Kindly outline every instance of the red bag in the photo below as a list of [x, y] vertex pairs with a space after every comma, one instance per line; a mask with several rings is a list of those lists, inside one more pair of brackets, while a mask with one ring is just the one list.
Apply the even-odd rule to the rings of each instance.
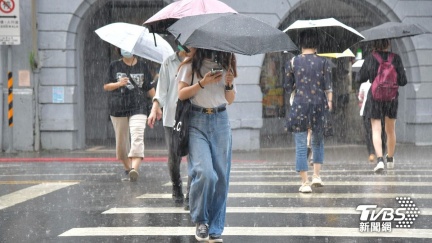
[[376, 52], [371, 53], [379, 63], [379, 67], [378, 70], [377, 75], [374, 80], [371, 87], [373, 99], [377, 101], [391, 101], [395, 99], [397, 95], [399, 86], [397, 82], [397, 73], [396, 69], [392, 63], [394, 57], [394, 53], [389, 53], [387, 60], [383, 60], [381, 56]]

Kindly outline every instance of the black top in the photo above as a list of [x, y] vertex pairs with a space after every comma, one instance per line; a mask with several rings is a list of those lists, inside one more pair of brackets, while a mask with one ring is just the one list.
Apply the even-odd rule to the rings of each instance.
[[[362, 66], [362, 67], [359, 72], [359, 77], [360, 75], [359, 82], [361, 83], [365, 82], [369, 79], [372, 84], [377, 74], [379, 66], [379, 63], [371, 53], [371, 54], [366, 57]], [[397, 82], [399, 86], [404, 86], [407, 84], [407, 80], [405, 72], [400, 56], [396, 54], [395, 53], [393, 58], [392, 63], [396, 69], [398, 76], [398, 78]], [[387, 60], [387, 59], [389, 52], [379, 51], [376, 52], [384, 59], [382, 60]]]
[[129, 66], [120, 59], [112, 62], [111, 63], [107, 74], [106, 83], [112, 83], [117, 82], [118, 78], [123, 74], [126, 74], [134, 88], [130, 89], [125, 86], [111, 91], [109, 95], [109, 107], [111, 116], [120, 117], [127, 117], [138, 114], [148, 115], [147, 92], [153, 88], [151, 84], [152, 76], [146, 63], [138, 59], [136, 64], [132, 66]]

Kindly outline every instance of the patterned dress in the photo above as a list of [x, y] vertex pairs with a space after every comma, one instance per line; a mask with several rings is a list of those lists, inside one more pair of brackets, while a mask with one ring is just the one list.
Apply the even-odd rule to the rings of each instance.
[[285, 74], [284, 87], [286, 92], [291, 93], [294, 89], [295, 91], [293, 102], [287, 113], [286, 124], [287, 130], [291, 132], [305, 132], [309, 127], [314, 131], [320, 131], [324, 130], [325, 112], [329, 110], [325, 91], [332, 91], [331, 68], [326, 58], [320, 57], [314, 54], [302, 54], [294, 57], [292, 68], [291, 61], [288, 61], [285, 66]]

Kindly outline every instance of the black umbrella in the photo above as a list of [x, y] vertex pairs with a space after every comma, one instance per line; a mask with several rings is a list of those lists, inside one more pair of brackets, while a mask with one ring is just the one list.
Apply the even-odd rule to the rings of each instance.
[[318, 53], [341, 53], [353, 45], [360, 41], [364, 39], [364, 37], [352, 27], [348, 26], [337, 20], [333, 18], [325, 18], [327, 19], [304, 20], [298, 20], [296, 21], [284, 30], [291, 38], [297, 45], [299, 41], [299, 35], [303, 30], [308, 29], [315, 29], [318, 33], [319, 42]]
[[174, 35], [181, 44], [193, 47], [227, 52], [231, 52], [246, 55], [252, 55], [270, 52], [285, 51], [294, 51], [298, 48], [285, 33], [257, 19], [240, 14], [232, 13], [221, 13], [219, 14], [209, 14], [185, 17], [179, 20], [168, 28], [168, 31]]
[[381, 39], [387, 39], [398, 38], [417, 35], [422, 34], [431, 33], [419, 25], [415, 24], [395, 22], [387, 22], [382, 24], [363, 31], [360, 33], [366, 38], [362, 41], [369, 41]]

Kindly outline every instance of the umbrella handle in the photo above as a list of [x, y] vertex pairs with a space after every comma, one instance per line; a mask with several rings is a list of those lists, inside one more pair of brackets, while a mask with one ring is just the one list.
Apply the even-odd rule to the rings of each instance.
[[231, 51], [228, 65], [228, 71], [231, 71], [231, 62], [233, 53]]
[[154, 39], [155, 47], [157, 47], [156, 37], [154, 31], [153, 34]]

